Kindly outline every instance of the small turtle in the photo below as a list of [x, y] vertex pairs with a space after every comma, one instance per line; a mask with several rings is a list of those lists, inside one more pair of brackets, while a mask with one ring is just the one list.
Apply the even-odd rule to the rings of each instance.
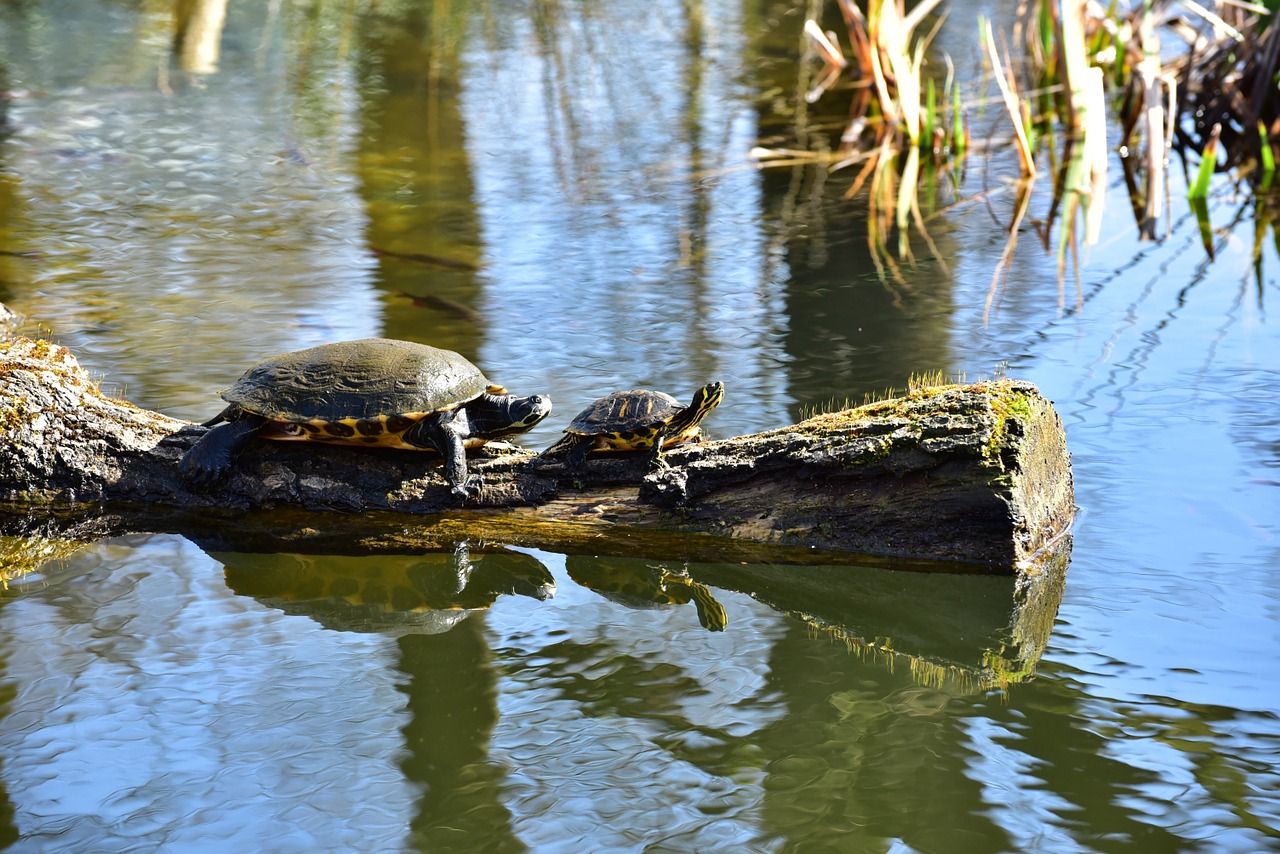
[[444, 458], [446, 480], [455, 494], [465, 497], [479, 489], [480, 477], [467, 474], [465, 448], [527, 431], [551, 412], [551, 400], [545, 396], [516, 397], [488, 381], [477, 367], [458, 353], [412, 342], [374, 338], [323, 345], [270, 358], [254, 366], [220, 396], [230, 405], [203, 426], [214, 427], [184, 455], [180, 469], [196, 486], [210, 486], [229, 471], [236, 456], [255, 438], [294, 440], [438, 451]]
[[681, 443], [701, 440], [700, 422], [724, 399], [724, 384], [714, 381], [699, 389], [687, 408], [669, 394], [641, 389], [613, 393], [597, 400], [577, 415], [565, 430], [565, 436], [542, 453], [544, 457], [565, 453], [569, 466], [582, 467], [589, 452], [649, 450], [650, 468], [666, 468], [661, 450]]

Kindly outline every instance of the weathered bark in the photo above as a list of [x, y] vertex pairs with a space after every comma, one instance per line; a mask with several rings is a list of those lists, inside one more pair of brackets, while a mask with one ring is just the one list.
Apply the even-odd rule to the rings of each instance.
[[[669, 470], [646, 474], [641, 458], [617, 455], [590, 460], [580, 483], [561, 463], [544, 463], [522, 449], [493, 444], [468, 464], [486, 480], [481, 495], [462, 503], [449, 492], [435, 455], [275, 442], [256, 443], [219, 487], [207, 493], [191, 491], [178, 473], [178, 462], [205, 429], [102, 395], [68, 350], [43, 341], [19, 338], [0, 342], [0, 499], [25, 513], [93, 502], [109, 530], [171, 530], [243, 540], [252, 528], [278, 542], [380, 542], [406, 546], [468, 538], [601, 553], [634, 552], [639, 541], [683, 555], [798, 562], [847, 561], [852, 554], [977, 564], [1005, 571], [1018, 569], [1068, 527], [1074, 511], [1070, 463], [1061, 424], [1050, 403], [1029, 383], [1010, 380], [922, 389], [900, 398], [814, 418], [782, 429], [668, 451]], [[314, 526], [291, 514], [253, 517], [253, 525], [226, 520], [270, 507], [367, 514]], [[405, 524], [404, 517], [368, 518], [375, 511], [431, 515], [429, 528]]]

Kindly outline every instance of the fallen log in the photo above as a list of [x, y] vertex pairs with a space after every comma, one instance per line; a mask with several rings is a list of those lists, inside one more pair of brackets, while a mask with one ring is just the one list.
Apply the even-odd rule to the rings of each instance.
[[[242, 540], [254, 531], [275, 541], [326, 540], [418, 547], [424, 537], [439, 545], [467, 538], [597, 554], [636, 553], [642, 544], [694, 558], [700, 555], [791, 563], [849, 561], [853, 555], [938, 562], [948, 569], [972, 565], [998, 571], [1027, 570], [1035, 556], [1067, 530], [1075, 510], [1069, 457], [1060, 419], [1031, 383], [1009, 380], [918, 388], [903, 397], [818, 416], [785, 428], [670, 450], [667, 470], [647, 474], [641, 454], [591, 458], [582, 472], [497, 442], [476, 453], [468, 466], [485, 479], [480, 494], [464, 501], [451, 494], [433, 454], [260, 441], [242, 456], [234, 472], [211, 492], [193, 491], [179, 474], [178, 461], [206, 429], [105, 395], [67, 349], [46, 341], [18, 337], [0, 342], [0, 502], [0, 515], [61, 518], [102, 515], [101, 531], [166, 530]], [[340, 511], [345, 521], [319, 526], [300, 520], [296, 512]], [[256, 513], [246, 526], [244, 510], [293, 509], [280, 517]], [[412, 525], [400, 513], [420, 518]]]

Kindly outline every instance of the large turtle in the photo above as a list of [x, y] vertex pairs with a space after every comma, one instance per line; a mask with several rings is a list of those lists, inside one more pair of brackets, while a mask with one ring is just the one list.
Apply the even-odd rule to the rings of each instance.
[[323, 345], [270, 358], [254, 366], [220, 396], [230, 405], [203, 426], [215, 427], [186, 452], [180, 470], [198, 486], [210, 486], [229, 470], [236, 456], [255, 438], [297, 440], [437, 451], [444, 457], [446, 479], [455, 495], [472, 495], [481, 483], [478, 476], [467, 474], [465, 448], [526, 431], [551, 413], [551, 400], [545, 396], [516, 397], [488, 381], [477, 367], [458, 353], [408, 341], [374, 338]]
[[565, 430], [565, 436], [543, 452], [542, 456], [566, 455], [567, 462], [574, 467], [582, 467], [588, 453], [595, 451], [624, 451], [649, 450], [650, 468], [663, 468], [662, 449], [682, 443], [701, 440], [700, 422], [724, 399], [724, 384], [712, 382], [699, 389], [687, 408], [669, 394], [642, 389], [616, 392], [597, 400], [577, 415]]

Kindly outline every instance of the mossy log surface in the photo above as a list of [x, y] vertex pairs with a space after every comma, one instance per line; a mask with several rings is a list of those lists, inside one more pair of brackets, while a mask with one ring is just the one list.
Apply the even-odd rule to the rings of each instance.
[[[225, 481], [209, 492], [191, 491], [179, 474], [178, 461], [206, 429], [104, 395], [67, 349], [44, 341], [20, 337], [0, 342], [0, 500], [8, 503], [0, 515], [100, 516], [111, 531], [161, 530], [208, 535], [233, 528], [240, 539], [254, 529], [284, 545], [302, 536], [338, 542], [398, 540], [401, 548], [430, 530], [435, 540], [471, 538], [598, 554], [635, 552], [648, 546], [693, 557], [805, 563], [877, 556], [1015, 571], [1068, 528], [1075, 510], [1069, 457], [1061, 424], [1051, 404], [1029, 383], [1009, 379], [916, 389], [906, 396], [812, 418], [782, 429], [670, 450], [667, 470], [647, 474], [639, 455], [602, 455], [577, 474], [512, 446], [494, 445], [473, 454], [468, 466], [485, 478], [482, 493], [463, 502], [449, 493], [436, 455], [265, 441], [251, 446]], [[308, 524], [306, 517], [323, 511], [339, 511], [343, 523]]]

